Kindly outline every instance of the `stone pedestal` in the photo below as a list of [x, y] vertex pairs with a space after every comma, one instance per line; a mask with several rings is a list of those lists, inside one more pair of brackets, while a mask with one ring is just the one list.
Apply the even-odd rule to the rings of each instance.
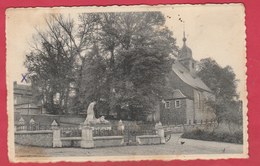
[[161, 139], [161, 144], [165, 144], [166, 143], [165, 139], [164, 130], [162, 125], [160, 121], [159, 124], [158, 122], [155, 126], [155, 130], [156, 128], [157, 133]]
[[88, 121], [85, 121], [82, 127], [82, 131], [81, 146], [83, 148], [94, 148], [94, 144], [93, 137], [92, 129], [87, 122]]
[[54, 120], [51, 125], [51, 127], [53, 131], [53, 147], [62, 147], [61, 136], [60, 132], [61, 132], [59, 127], [58, 126], [57, 122]]
[[60, 137], [60, 129], [54, 129], [53, 132], [53, 147], [62, 147], [62, 143]]

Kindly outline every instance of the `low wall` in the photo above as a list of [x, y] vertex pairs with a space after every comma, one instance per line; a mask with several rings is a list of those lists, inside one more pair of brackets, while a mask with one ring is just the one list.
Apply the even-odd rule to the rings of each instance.
[[166, 126], [164, 127], [165, 131], [165, 133], [169, 133], [167, 132], [174, 133], [178, 133], [189, 132], [197, 130], [200, 130], [209, 131], [209, 132], [214, 130], [216, 128], [217, 124], [218, 123], [198, 123], [196, 124], [190, 124], [178, 125], [174, 125]]
[[197, 130], [201, 130], [211, 132], [216, 128], [217, 124], [218, 123], [203, 123], [201, 124], [185, 125], [184, 126], [184, 132], [189, 132]]
[[81, 137], [67, 137], [65, 138], [61, 138], [62, 146], [63, 147], [80, 147], [81, 145]]
[[37, 146], [46, 147], [52, 147], [53, 141], [53, 131], [49, 130], [44, 130], [46, 131], [16, 131], [15, 134], [15, 143], [23, 145]]
[[123, 146], [124, 144], [124, 136], [103, 136], [101, 137], [96, 137], [92, 138], [94, 139], [94, 146], [97, 147], [106, 147], [119, 146]]
[[161, 138], [157, 135], [144, 135], [140, 136], [136, 136], [136, 137], [138, 144], [143, 145], [147, 145], [160, 144], [161, 142]]

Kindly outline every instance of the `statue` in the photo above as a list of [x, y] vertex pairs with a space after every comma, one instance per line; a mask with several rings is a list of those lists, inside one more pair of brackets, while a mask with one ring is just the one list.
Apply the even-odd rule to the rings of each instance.
[[101, 117], [97, 119], [95, 116], [94, 109], [94, 107], [96, 103], [95, 101], [94, 101], [90, 103], [88, 107], [87, 112], [86, 122], [89, 124], [106, 124], [110, 122], [106, 120], [105, 121], [105, 117], [103, 116], [101, 116]]
[[87, 112], [87, 114], [86, 121], [89, 122], [95, 121], [96, 119], [94, 111], [94, 107], [96, 103], [95, 101], [93, 102], [91, 102], [88, 107]]

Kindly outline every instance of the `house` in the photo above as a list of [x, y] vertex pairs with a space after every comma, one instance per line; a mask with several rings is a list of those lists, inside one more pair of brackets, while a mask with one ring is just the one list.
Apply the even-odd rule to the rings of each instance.
[[183, 45], [178, 54], [177, 59], [173, 62], [171, 71], [168, 75], [166, 79], [167, 85], [171, 90], [166, 92], [163, 97], [164, 99], [164, 106], [161, 110], [160, 120], [161, 120], [163, 124], [187, 124], [202, 123], [208, 122], [214, 120], [216, 116], [214, 112], [214, 109], [207, 104], [207, 101], [211, 100], [215, 101], [215, 97], [210, 89], [196, 74], [196, 62], [192, 56], [192, 50], [187, 46], [186, 41], [187, 40], [184, 33]]
[[17, 113], [25, 115], [25, 114], [30, 115], [37, 114], [41, 114], [42, 112], [42, 108], [40, 103], [35, 103], [33, 99], [32, 89], [30, 85], [19, 84], [18, 85], [16, 81], [13, 84], [14, 105], [14, 112]]

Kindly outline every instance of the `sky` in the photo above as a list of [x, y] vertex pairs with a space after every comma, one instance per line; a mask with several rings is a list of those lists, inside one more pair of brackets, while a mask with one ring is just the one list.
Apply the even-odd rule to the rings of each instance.
[[35, 27], [43, 28], [46, 26], [44, 18], [50, 14], [48, 13], [70, 13], [73, 17], [77, 15], [77, 13], [90, 12], [116, 12], [139, 11], [160, 11], [166, 16], [166, 26], [173, 31], [173, 35], [177, 40], [177, 44], [180, 48], [183, 44], [182, 40], [184, 27], [182, 22], [185, 22], [185, 32], [187, 40], [187, 44], [192, 50], [194, 59], [197, 60], [210, 57], [214, 59], [223, 67], [230, 65], [234, 70], [239, 80], [238, 87], [238, 91], [243, 99], [246, 95], [246, 51], [245, 42], [244, 7], [239, 4], [231, 4], [229, 5], [178, 5], [156, 6], [149, 7], [145, 6], [121, 7], [116, 6], [112, 7], [89, 7], [59, 8], [30, 8], [8, 9], [6, 13], [7, 23], [6, 27], [7, 43], [7, 80], [10, 84], [14, 81], [21, 82], [22, 78], [21, 74], [26, 73], [26, 69], [23, 65], [25, 56], [30, 50], [30, 44], [32, 41], [32, 36], [35, 32], [36, 34]]

